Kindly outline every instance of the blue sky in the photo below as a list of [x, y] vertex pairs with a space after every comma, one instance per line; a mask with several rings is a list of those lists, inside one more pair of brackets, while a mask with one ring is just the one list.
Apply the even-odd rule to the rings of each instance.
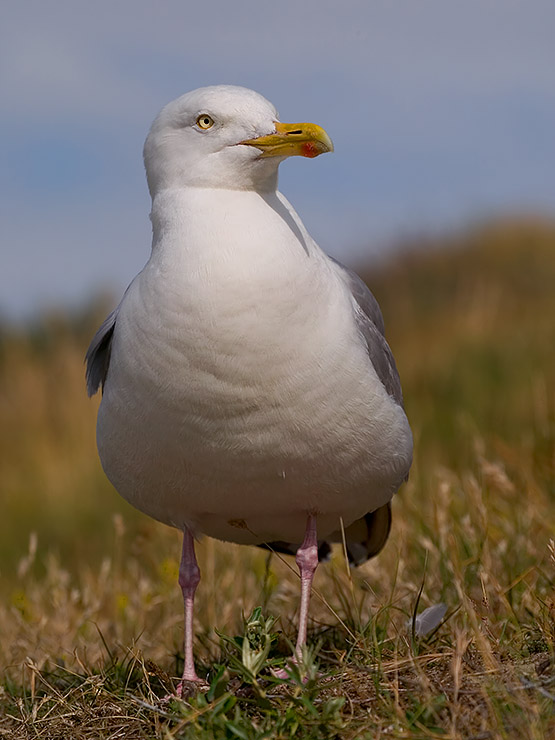
[[152, 119], [166, 102], [189, 90], [206, 84], [241, 84], [258, 90], [276, 105], [284, 121], [311, 120], [324, 126], [334, 141], [336, 153], [313, 160], [291, 159], [281, 166], [280, 185], [324, 250], [355, 266], [404, 237], [425, 231], [438, 233], [487, 216], [522, 211], [555, 215], [555, 5], [552, 0], [375, 0], [249, 2], [245, 0], [203, 2], [127, 0], [106, 2], [8, 0], [3, 6], [0, 34], [0, 184], [2, 231], [0, 282], [0, 317], [23, 318], [51, 306], [77, 306], [104, 288], [119, 294], [148, 258], [150, 246], [149, 203], [142, 163], [142, 145]]

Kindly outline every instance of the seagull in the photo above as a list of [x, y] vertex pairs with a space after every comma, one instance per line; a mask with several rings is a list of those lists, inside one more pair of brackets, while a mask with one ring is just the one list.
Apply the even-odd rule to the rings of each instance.
[[277, 189], [279, 164], [289, 156], [314, 157], [334, 149], [326, 130], [312, 123], [281, 123], [274, 106], [257, 92], [242, 87], [221, 85], [196, 89], [167, 104], [155, 119], [144, 145], [145, 170], [152, 202], [152, 248], [150, 258], [92, 340], [85, 359], [88, 396], [103, 388], [97, 423], [97, 445], [103, 469], [119, 493], [138, 510], [184, 533], [179, 578], [185, 604], [184, 669], [178, 692], [189, 682], [198, 682], [193, 653], [193, 605], [200, 574], [195, 555], [195, 539], [204, 534], [227, 542], [256, 545], [295, 555], [302, 581], [298, 634], [293, 660], [300, 661], [306, 640], [310, 593], [316, 566], [330, 554], [330, 542], [345, 540], [349, 560], [357, 566], [381, 550], [391, 527], [391, 499], [406, 478], [412, 461], [412, 434], [404, 411], [400, 381], [393, 356], [385, 339], [383, 318], [377, 301], [359, 277], [320, 250], [291, 205]]

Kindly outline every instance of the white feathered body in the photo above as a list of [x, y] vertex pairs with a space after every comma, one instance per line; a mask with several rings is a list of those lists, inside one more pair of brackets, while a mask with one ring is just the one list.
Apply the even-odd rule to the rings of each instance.
[[242, 544], [278, 540], [301, 542], [308, 512], [317, 513], [320, 537], [338, 529], [340, 516], [345, 525], [389, 501], [410, 469], [413, 439], [403, 410], [388, 394], [374, 371], [356, 323], [354, 300], [336, 265], [315, 245], [291, 207], [279, 193], [266, 196], [250, 191], [186, 188], [159, 192], [153, 203], [154, 244], [151, 259], [127, 291], [118, 314], [98, 424], [98, 444], [103, 467], [120, 494], [140, 510], [170, 525]]

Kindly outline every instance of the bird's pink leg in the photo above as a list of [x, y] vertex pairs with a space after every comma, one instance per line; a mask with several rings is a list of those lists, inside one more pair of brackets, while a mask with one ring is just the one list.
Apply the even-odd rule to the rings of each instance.
[[184, 669], [182, 679], [177, 688], [177, 693], [180, 697], [183, 692], [183, 682], [196, 682], [200, 681], [195, 671], [193, 653], [193, 612], [195, 591], [200, 581], [200, 573], [195, 555], [193, 535], [186, 527], [184, 531], [182, 554], [179, 572], [179, 582], [183, 595], [185, 615], [184, 644]]
[[[309, 514], [307, 521], [304, 540], [296, 554], [296, 561], [300, 570], [301, 582], [301, 601], [298, 633], [295, 652], [292, 658], [292, 663], [299, 663], [302, 659], [302, 655], [306, 642], [309, 603], [313, 578], [318, 562], [318, 553], [316, 519], [315, 515]], [[280, 669], [274, 672], [277, 678], [286, 679], [290, 676], [285, 669]]]
[[312, 514], [308, 515], [304, 541], [296, 553], [296, 561], [300, 571], [301, 581], [301, 600], [298, 635], [296, 644], [295, 655], [298, 661], [302, 659], [302, 652], [306, 642], [308, 615], [308, 611], [312, 585], [314, 574], [318, 564], [318, 547], [317, 540], [316, 517]]

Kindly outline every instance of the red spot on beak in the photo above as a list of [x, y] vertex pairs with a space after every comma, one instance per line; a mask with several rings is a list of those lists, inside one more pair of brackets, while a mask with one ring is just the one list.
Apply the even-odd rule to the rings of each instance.
[[301, 147], [302, 156], [310, 158], [316, 157], [320, 152], [316, 144], [312, 142], [304, 142]]

